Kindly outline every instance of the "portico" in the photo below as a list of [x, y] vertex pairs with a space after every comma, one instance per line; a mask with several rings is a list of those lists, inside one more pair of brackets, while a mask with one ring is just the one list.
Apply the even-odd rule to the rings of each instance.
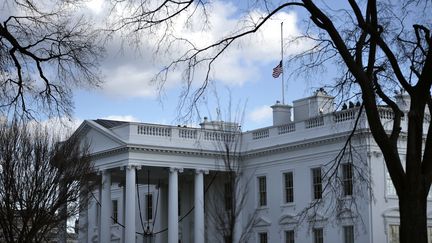
[[[223, 163], [218, 160], [219, 152], [215, 149], [217, 142], [226, 139], [233, 139], [232, 134], [213, 129], [202, 133], [199, 129], [184, 128], [173, 129], [172, 127], [102, 120], [90, 120], [83, 123], [77, 132], [84, 138], [91, 139], [92, 160], [98, 172], [99, 188], [93, 192], [95, 200], [89, 206], [85, 216], [82, 212], [80, 227], [80, 238], [88, 242], [134, 242], [152, 238], [151, 242], [161, 242], [176, 243], [180, 240], [184, 242], [205, 242], [205, 202], [204, 195], [206, 174], [212, 171], [224, 171]], [[183, 145], [181, 149], [174, 147], [179, 143]]]
[[[100, 213], [96, 212], [98, 222], [100, 222], [100, 230], [97, 231], [97, 237], [91, 234], [91, 230], [87, 229], [89, 242], [93, 242], [98, 239], [102, 242], [110, 242], [115, 238], [112, 226], [116, 224], [113, 218], [113, 210], [112, 203], [114, 199], [111, 195], [111, 185], [118, 184], [120, 189], [120, 199], [125, 198], [118, 210], [122, 210], [123, 218], [119, 220], [120, 229], [121, 235], [124, 235], [124, 241], [118, 242], [136, 242], [136, 238], [145, 238], [144, 234], [152, 234], [153, 240], [159, 239], [158, 242], [164, 242], [167, 232], [167, 236], [166, 242], [173, 243], [179, 243], [179, 175], [186, 177], [193, 183], [193, 192], [181, 191], [183, 197], [192, 197], [191, 201], [194, 205], [181, 205], [188, 210], [194, 206], [192, 214], [188, 216], [193, 225], [193, 234], [188, 236], [198, 242], [205, 242], [204, 237], [205, 222], [204, 217], [204, 175], [209, 173], [207, 170], [199, 169], [188, 169], [188, 174], [183, 174], [184, 168], [154, 168], [154, 173], [151, 168], [132, 165], [117, 169], [104, 169], [100, 174], [100, 180], [101, 184], [100, 189]], [[152, 201], [151, 212], [153, 218], [150, 223], [145, 217], [146, 224], [153, 224], [153, 219], [156, 223], [153, 228], [149, 227], [150, 232], [144, 232], [148, 229], [141, 227], [140, 212], [142, 217], [147, 216], [147, 201], [142, 199], [147, 192], [147, 188], [151, 188], [151, 191], [154, 195], [153, 201], [158, 197], [158, 202]], [[149, 170], [152, 177], [149, 181], [154, 184], [147, 185], [148, 181], [147, 178], [139, 178], [140, 174], [140, 170]], [[137, 189], [141, 183], [145, 188], [139, 192]], [[167, 191], [163, 192], [163, 185], [168, 185]], [[138, 193], [140, 193], [141, 201], [137, 203]], [[163, 198], [162, 193], [167, 193], [168, 197]], [[136, 204], [141, 203], [141, 210]], [[160, 211], [155, 213], [156, 206]], [[93, 211], [97, 209], [97, 204]]]

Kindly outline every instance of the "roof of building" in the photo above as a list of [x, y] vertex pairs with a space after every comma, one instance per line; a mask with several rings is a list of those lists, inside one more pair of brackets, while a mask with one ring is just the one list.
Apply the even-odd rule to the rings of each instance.
[[101, 119], [97, 119], [93, 121], [104, 127], [108, 129], [122, 125], [128, 122], [122, 121], [111, 120]]

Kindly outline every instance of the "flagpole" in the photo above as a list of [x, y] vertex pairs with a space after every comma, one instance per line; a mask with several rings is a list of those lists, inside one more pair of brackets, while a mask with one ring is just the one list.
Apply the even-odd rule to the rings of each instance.
[[281, 81], [282, 87], [282, 104], [285, 104], [284, 95], [284, 73], [285, 69], [284, 71], [283, 60], [284, 56], [283, 55], [283, 22], [281, 22], [281, 56], [282, 72], [282, 83]]

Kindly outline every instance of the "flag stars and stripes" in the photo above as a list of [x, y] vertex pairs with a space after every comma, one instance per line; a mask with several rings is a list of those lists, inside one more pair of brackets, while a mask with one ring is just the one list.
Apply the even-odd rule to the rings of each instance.
[[281, 60], [280, 62], [274, 69], [273, 67], [273, 72], [272, 74], [273, 78], [278, 78], [283, 71], [282, 62]]

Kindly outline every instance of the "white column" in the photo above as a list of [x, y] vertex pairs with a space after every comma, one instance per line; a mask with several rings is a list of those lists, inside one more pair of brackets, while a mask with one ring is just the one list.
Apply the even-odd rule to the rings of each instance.
[[[126, 209], [125, 211], [126, 205], [126, 191], [125, 180], [122, 185], [122, 217], [122, 224], [125, 225], [125, 219], [126, 221], [125, 215]], [[125, 234], [125, 229], [126, 228], [122, 227], [122, 242], [125, 243], [126, 243]]]
[[182, 169], [176, 168], [170, 168], [169, 171], [169, 185], [168, 192], [169, 190], [168, 201], [168, 243], [178, 243], [178, 172], [182, 172]]
[[125, 242], [130, 243], [136, 242], [136, 234], [135, 213], [136, 179], [136, 166], [126, 166], [126, 187], [125, 218]]
[[194, 242], [197, 243], [204, 243], [204, 228], [205, 230], [204, 223], [204, 177], [203, 175], [204, 171], [202, 170], [197, 170], [195, 171], [194, 194]]
[[100, 242], [110, 242], [111, 238], [111, 232], [110, 232], [112, 221], [111, 217], [112, 211], [111, 188], [111, 175], [109, 171], [107, 170], [103, 170], [102, 173], [102, 180], [101, 203], [100, 223], [101, 222], [100, 228], [101, 226], [100, 235]]

